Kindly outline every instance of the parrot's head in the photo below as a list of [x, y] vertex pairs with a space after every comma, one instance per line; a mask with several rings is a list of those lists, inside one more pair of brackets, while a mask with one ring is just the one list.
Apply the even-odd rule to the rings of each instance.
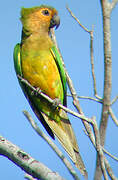
[[22, 8], [21, 11], [21, 20], [23, 27], [23, 31], [28, 34], [29, 33], [30, 35], [30, 33], [42, 31], [43, 32], [49, 32], [50, 30], [50, 28], [56, 27], [56, 29], [57, 29], [60, 23], [60, 19], [58, 15], [58, 12], [52, 7], [44, 5], [42, 5], [38, 7], [28, 8]]

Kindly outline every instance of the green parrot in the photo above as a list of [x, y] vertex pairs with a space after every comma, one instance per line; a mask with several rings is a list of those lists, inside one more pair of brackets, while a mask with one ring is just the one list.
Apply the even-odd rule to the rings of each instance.
[[[57, 11], [53, 7], [42, 5], [38, 7], [26, 8], [22, 8], [21, 13], [21, 20], [23, 28], [22, 29], [22, 36], [21, 43], [16, 45], [14, 49], [14, 65], [17, 76], [19, 76], [26, 80], [34, 87], [41, 90], [45, 94], [54, 100], [57, 99], [66, 107], [66, 93], [67, 89], [66, 84], [66, 78], [63, 66], [60, 57], [59, 53], [50, 36], [50, 29], [54, 27], [58, 28], [60, 21]], [[59, 108], [55, 108], [44, 98], [32, 92], [31, 88], [25, 84], [19, 79], [19, 83], [31, 107], [38, 118], [50, 136], [54, 139], [55, 135], [59, 141], [69, 155], [71, 159], [76, 166], [85, 177], [87, 177], [87, 173], [83, 162], [80, 155], [79, 150], [77, 143], [71, 124], [65, 111]]]

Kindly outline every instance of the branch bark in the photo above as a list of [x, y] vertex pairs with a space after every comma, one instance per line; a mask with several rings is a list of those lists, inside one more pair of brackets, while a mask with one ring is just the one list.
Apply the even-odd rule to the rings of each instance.
[[47, 167], [45, 165], [31, 157], [31, 156], [22, 150], [17, 146], [12, 143], [4, 138], [5, 137], [0, 136], [0, 155], [2, 155], [6, 157], [18, 166], [27, 173], [31, 175], [33, 177], [42, 180], [64, 180], [58, 173], [54, 172]]
[[[103, 101], [101, 117], [100, 126], [99, 128], [100, 134], [101, 145], [104, 147], [106, 134], [107, 127], [109, 115], [110, 102], [111, 102], [110, 98], [111, 98], [112, 78], [112, 62], [111, 45], [111, 39], [110, 22], [111, 8], [111, 4], [107, 1], [109, 0], [101, 0], [102, 13], [103, 21], [103, 33], [104, 41], [103, 39], [104, 47], [104, 86]], [[95, 175], [94, 179], [96, 180], [100, 180], [102, 176], [101, 166], [100, 163], [99, 156], [97, 156], [96, 168]], [[113, 4], [112, 5], [113, 7]]]
[[55, 144], [51, 141], [49, 137], [42, 132], [33, 119], [27, 111], [23, 111], [24, 114], [27, 119], [31, 125], [38, 135], [42, 137], [49, 145], [57, 155], [62, 161], [65, 165], [72, 176], [74, 178], [72, 179], [79, 180], [79, 177], [77, 175], [75, 171], [68, 160], [67, 160], [63, 154]]

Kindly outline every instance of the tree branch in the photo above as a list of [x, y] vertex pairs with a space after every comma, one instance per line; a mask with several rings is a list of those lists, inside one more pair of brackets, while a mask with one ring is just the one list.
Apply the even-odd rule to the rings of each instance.
[[57, 146], [51, 141], [49, 137], [44, 134], [37, 125], [33, 119], [27, 111], [23, 111], [24, 114], [27, 119], [33, 128], [37, 133], [37, 134], [43, 138], [49, 145], [54, 151], [57, 155], [62, 161], [65, 165], [72, 176], [75, 180], [79, 180], [79, 178], [76, 173], [75, 171], [68, 160], [67, 160]]
[[101, 100], [101, 99], [98, 95], [97, 93], [96, 80], [94, 68], [94, 61], [93, 48], [93, 27], [91, 32], [90, 30], [90, 54], [91, 64], [91, 68], [93, 83], [94, 95], [96, 98]]
[[112, 0], [111, 4], [110, 2], [110, 7], [112, 13], [113, 8], [114, 9], [118, 2], [118, 0]]
[[[78, 96], [79, 99], [82, 99], [91, 100], [95, 102], [101, 103], [102, 105], [102, 99], [94, 98], [95, 97], [83, 96]], [[67, 95], [68, 97], [72, 97], [72, 95], [68, 94]]]
[[51, 180], [49, 179], [58, 180], [64, 180], [58, 173], [54, 172], [47, 167], [45, 165], [31, 157], [31, 156], [22, 150], [17, 146], [13, 144], [9, 141], [4, 138], [5, 137], [0, 136], [0, 155], [2, 155], [6, 157], [18, 166], [27, 173], [31, 175], [33, 177], [42, 180]]
[[112, 119], [117, 126], [118, 126], [118, 120], [114, 114], [112, 109], [111, 108], [110, 106], [109, 110], [109, 114], [110, 114]]
[[[104, 44], [104, 89], [103, 102], [101, 118], [99, 132], [100, 130], [100, 135], [101, 145], [104, 147], [105, 140], [107, 127], [109, 114], [110, 100], [111, 93], [112, 81], [112, 65], [111, 48], [111, 40], [110, 23], [110, 19], [109, 2], [106, 0], [101, 0], [102, 11], [103, 17], [103, 26]], [[99, 160], [99, 156], [98, 155], [97, 159], [95, 175], [95, 180], [101, 179], [102, 174]]]
[[112, 105], [118, 100], [118, 96], [117, 96], [112, 100], [111, 105]]
[[66, 7], [68, 11], [73, 18], [73, 19], [77, 20], [75, 21], [79, 23], [78, 24], [86, 31], [84, 32], [88, 32], [90, 35], [90, 50], [91, 64], [92, 76], [93, 80], [94, 94], [98, 99], [101, 99], [97, 94], [96, 81], [94, 69], [94, 63], [93, 48], [93, 27], [92, 30], [88, 30], [85, 26], [82, 25], [78, 19], [78, 18], [75, 17], [75, 16], [69, 8], [68, 6]]
[[104, 153], [108, 155], [110, 157], [116, 161], [118, 161], [118, 158], [113, 155], [105, 149], [103, 148]]
[[97, 96], [97, 92], [96, 83], [96, 79], [94, 69], [94, 62], [93, 49], [93, 28], [92, 31], [90, 33], [90, 55], [91, 59], [90, 57], [91, 61], [91, 69], [93, 81], [94, 92], [94, 96]]
[[85, 31], [89, 33], [92, 31], [90, 30], [89, 30], [84, 26], [82, 25], [78, 19], [77, 19], [68, 6], [66, 6], [67, 9], [70, 14], [73, 18], [73, 20], [74, 18], [77, 23], [78, 21], [78, 23], [84, 30]]
[[99, 132], [95, 118], [93, 118], [93, 127], [95, 135], [96, 141], [96, 149], [98, 153], [98, 155], [100, 159], [101, 168], [103, 173], [104, 179], [107, 180], [108, 180], [108, 177], [106, 172], [105, 165], [104, 156], [102, 146], [101, 148], [100, 137]]

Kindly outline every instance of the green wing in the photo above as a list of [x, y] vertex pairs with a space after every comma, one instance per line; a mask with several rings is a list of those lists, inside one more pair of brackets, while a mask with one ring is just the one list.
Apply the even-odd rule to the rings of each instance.
[[[53, 139], [55, 139], [54, 136], [54, 135], [51, 129], [47, 123], [44, 119], [44, 117], [43, 117], [41, 112], [40, 111], [43, 107], [42, 108], [42, 103], [40, 103], [40, 99], [41, 99], [43, 98], [38, 98], [35, 96], [31, 95], [32, 93], [32, 91], [29, 86], [25, 84], [18, 78], [19, 83], [24, 93], [24, 94], [32, 108], [34, 112], [37, 116], [40, 121], [45, 128], [46, 130]], [[16, 73], [17, 77], [19, 75], [21, 78], [22, 76], [22, 70], [21, 55], [21, 49], [20, 44], [17, 44], [14, 49], [14, 55], [13, 53], [14, 62], [14, 66]], [[43, 99], [44, 104], [45, 103], [45, 99]]]
[[27, 97], [28, 93], [31, 93], [31, 91], [29, 87], [30, 86], [25, 85], [18, 77], [18, 76], [22, 77], [23, 76], [22, 72], [21, 59], [21, 48], [19, 43], [15, 46], [14, 51], [13, 57], [14, 59], [14, 66], [18, 80], [21, 87], [27, 99], [28, 99], [28, 95]]
[[63, 65], [61, 59], [60, 55], [56, 47], [57, 46], [53, 46], [51, 49], [51, 52], [54, 58], [58, 68], [60, 75], [63, 87], [64, 95], [63, 105], [67, 106], [65, 105], [67, 105], [66, 98], [67, 90], [66, 81], [66, 77]]
[[22, 73], [21, 64], [20, 51], [20, 44], [17, 44], [14, 49], [14, 54], [13, 55], [14, 61], [14, 65], [16, 73], [16, 75], [18, 75], [22, 77]]

